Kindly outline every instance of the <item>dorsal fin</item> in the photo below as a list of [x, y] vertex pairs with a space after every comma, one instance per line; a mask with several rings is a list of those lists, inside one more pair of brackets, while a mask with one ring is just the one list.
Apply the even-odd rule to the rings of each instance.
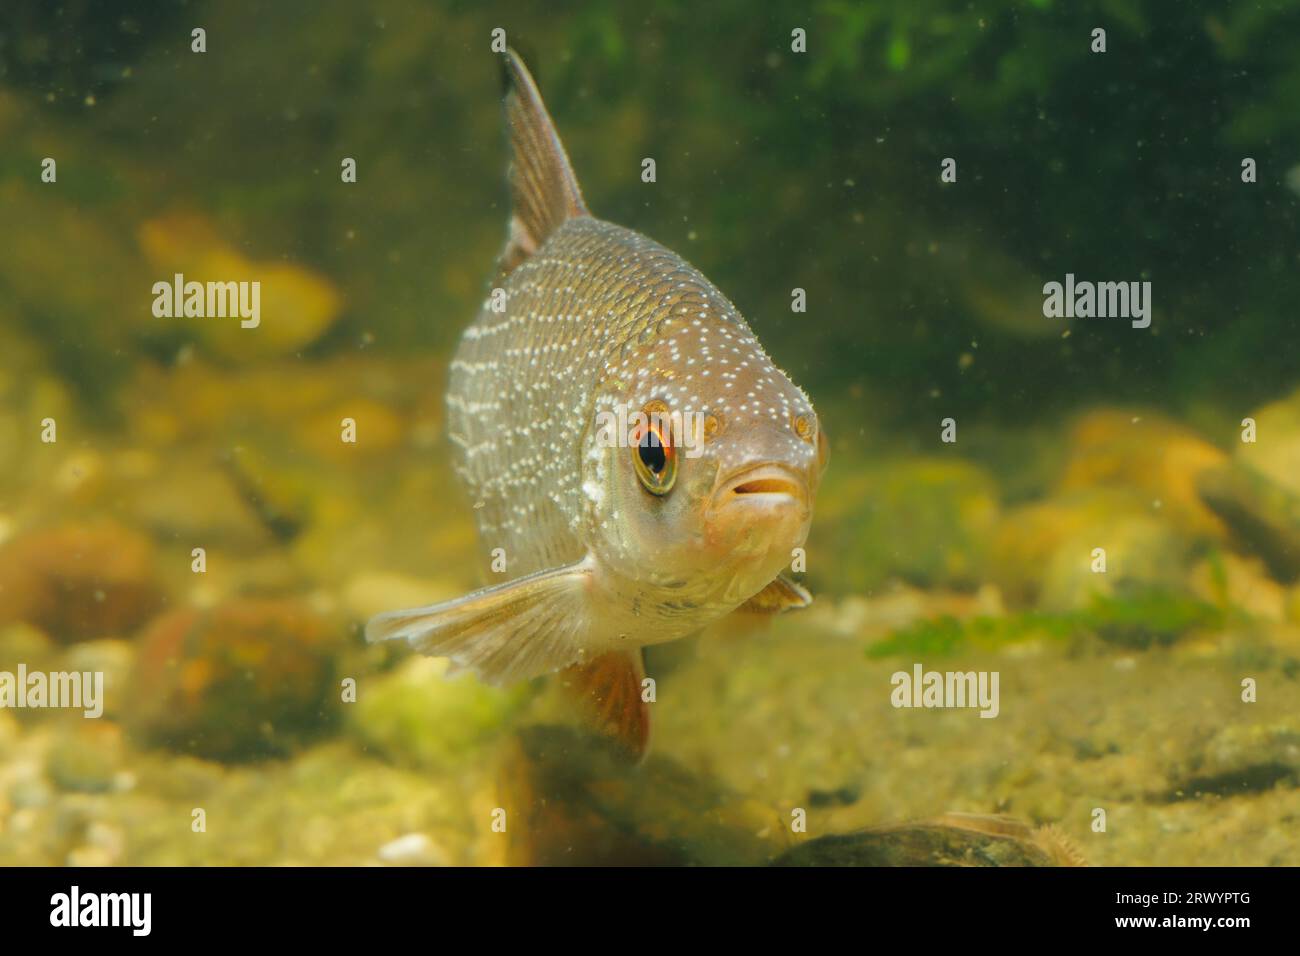
[[589, 215], [562, 144], [531, 75], [520, 56], [511, 48], [505, 54], [506, 81], [505, 113], [512, 154], [510, 175], [512, 206], [509, 240], [502, 256], [502, 268], [507, 273], [538, 249], [552, 232], [569, 219]]

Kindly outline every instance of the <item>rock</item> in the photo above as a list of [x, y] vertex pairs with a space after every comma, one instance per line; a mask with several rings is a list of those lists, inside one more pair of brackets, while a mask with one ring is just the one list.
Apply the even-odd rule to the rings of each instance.
[[0, 624], [0, 669], [12, 671], [19, 662], [26, 664], [29, 672], [56, 669], [55, 665], [58, 660], [58, 648], [42, 630], [23, 621], [7, 624]]
[[[147, 308], [128, 308], [125, 303], [157, 278], [123, 237], [125, 221], [96, 200], [74, 199], [64, 190], [43, 188], [41, 184], [7, 180], [3, 201], [6, 231], [0, 238], [0, 285], [5, 288], [5, 301], [17, 303], [16, 318], [50, 345], [45, 352], [62, 380], [88, 403], [101, 404], [131, 367], [130, 320], [150, 321]], [[124, 172], [120, 163], [99, 169], [118, 181]], [[77, 281], [69, 281], [66, 263], [77, 262]], [[58, 417], [60, 445], [65, 441], [64, 417]], [[72, 141], [64, 140], [65, 149], [80, 150]], [[85, 165], [82, 172], [95, 174]]]
[[1156, 589], [1134, 589], [1125, 594], [1095, 595], [1087, 608], [1073, 618], [1106, 641], [1126, 647], [1143, 648], [1171, 643], [1178, 639], [1198, 633], [1203, 635], [1220, 630], [1224, 620], [1222, 609], [1215, 605], [1207, 604], [1187, 594]]
[[[1227, 540], [1227, 529], [1220, 517], [1204, 503], [1198, 484], [1201, 477], [1224, 465], [1228, 456], [1190, 430], [1158, 415], [1104, 409], [1084, 415], [1073, 424], [1066, 446], [1069, 452], [1051, 497], [1009, 511], [996, 530], [990, 571], [1012, 605], [1036, 605], [1051, 612], [1085, 609], [1097, 595], [1108, 596], [1155, 588], [1173, 593], [1186, 592], [1189, 564], [1198, 547]], [[1106, 574], [1092, 572], [1092, 549], [1106, 549]]]
[[1029, 606], [1036, 604], [1042, 587], [1044, 569], [1067, 538], [1078, 534], [1114, 513], [1139, 514], [1128, 501], [1108, 492], [1088, 492], [1031, 502], [1007, 511], [996, 529], [990, 555], [990, 574], [1010, 605]]
[[218, 354], [234, 359], [255, 359], [292, 354], [319, 338], [331, 327], [342, 310], [342, 297], [330, 281], [302, 267], [279, 261], [250, 261], [220, 236], [212, 223], [197, 215], [173, 213], [148, 221], [140, 227], [138, 235], [141, 247], [153, 268], [163, 276], [183, 275], [186, 282], [260, 281], [260, 325], [243, 329], [240, 316], [189, 318], [182, 316], [166, 320], [190, 332]]
[[1292, 787], [1300, 786], [1300, 720], [1291, 717], [1264, 724], [1229, 724], [1216, 729], [1206, 737], [1198, 738], [1187, 754], [1166, 769], [1171, 783], [1170, 799], [1191, 799], [1207, 793], [1229, 796], [1265, 790], [1280, 784]]
[[33, 760], [24, 760], [8, 767], [0, 780], [8, 785], [8, 801], [16, 809], [40, 809], [48, 806], [53, 798], [53, 791], [41, 773], [40, 765]]
[[1279, 580], [1287, 584], [1300, 578], [1300, 494], [1284, 483], [1277, 482], [1255, 466], [1239, 458], [1231, 463], [1205, 472], [1198, 478], [1198, 488], [1206, 503], [1230, 525], [1245, 550], [1260, 557]]
[[108, 520], [90, 524], [69, 524], [58, 528], [34, 530], [14, 538], [0, 552], [0, 622], [24, 620], [39, 626], [58, 641], [70, 641], [127, 634], [146, 620], [160, 605], [164, 596], [156, 582], [152, 542], [136, 532]]
[[[1103, 518], [1061, 541], [1045, 565], [1038, 604], [1041, 609], [1053, 612], [1081, 611], [1091, 608], [1099, 598], [1122, 597], [1155, 591], [1176, 594], [1186, 591], [1191, 558], [1189, 542], [1166, 522], [1143, 516], [1130, 515], [1113, 518]], [[1105, 550], [1105, 573], [1094, 571], [1094, 549]]]
[[333, 665], [342, 637], [306, 606], [294, 600], [237, 599], [208, 610], [182, 609], [165, 614], [153, 623], [141, 639], [132, 684], [136, 705], [129, 716], [131, 730], [145, 741], [205, 757], [233, 761], [285, 754], [334, 727], [341, 696], [334, 679]]
[[79, 846], [69, 852], [65, 864], [70, 867], [88, 867], [95, 868], [113, 866], [118, 860], [107, 848], [94, 846]]
[[149, 529], [161, 540], [176, 540], [210, 550], [227, 547], [248, 551], [266, 547], [271, 540], [271, 534], [250, 505], [239, 493], [229, 474], [216, 466], [215, 462], [192, 462], [160, 466], [148, 475], [123, 483], [122, 493], [127, 511], [135, 522]]
[[[64, 845], [72, 844], [66, 854], [66, 865], [99, 867], [121, 865], [127, 846], [126, 834], [119, 826], [95, 819], [96, 812], [93, 805], [77, 805], [60, 811], [63, 818], [61, 825], [63, 839], [58, 842]], [[68, 798], [69, 802], [87, 798]]]
[[506, 817], [507, 863], [514, 865], [752, 865], [766, 861], [773, 854], [773, 844], [757, 834], [777, 829], [776, 814], [766, 814], [706, 779], [693, 775], [666, 757], [652, 753], [642, 766], [632, 765], [613, 742], [560, 726], [538, 725], [521, 730], [503, 762], [499, 798]]
[[851, 595], [837, 601], [833, 596], [815, 596], [814, 605], [803, 614], [808, 623], [842, 637], [855, 637], [875, 641], [923, 621], [941, 619], [965, 620], [974, 617], [1002, 617], [1005, 612], [999, 590], [994, 585], [985, 585], [973, 594], [957, 592], [925, 591], [898, 584], [867, 597]]
[[[1087, 608], [1095, 597], [1129, 593], [1136, 590], [1157, 589], [1178, 593], [1186, 590], [1186, 580], [1193, 553], [1192, 543], [1157, 511], [1138, 506], [1130, 496], [1107, 488], [1075, 492], [1026, 505], [1009, 512], [997, 530], [991, 556], [990, 573], [1011, 606], [1036, 606], [1049, 611], [1069, 611]], [[1093, 549], [1106, 550], [1106, 573], [1093, 572]]]
[[0, 710], [0, 761], [7, 761], [19, 737], [17, 721], [8, 710]]
[[53, 489], [61, 496], [69, 501], [84, 504], [92, 503], [101, 491], [105, 475], [104, 461], [101, 455], [91, 450], [78, 450], [72, 452], [60, 465], [53, 477]]
[[1008, 818], [951, 813], [933, 821], [878, 828], [813, 839], [781, 854], [779, 839], [789, 838], [787, 826], [767, 808], [753, 806], [708, 779], [690, 773], [666, 757], [652, 754], [643, 766], [632, 766], [606, 741], [562, 727], [534, 726], [522, 729], [503, 766], [501, 795], [507, 821], [508, 863], [519, 865], [753, 865], [772, 861], [776, 865], [927, 865], [1037, 866], [1082, 864], [1078, 851], [1053, 828], [1035, 828]]
[[1254, 420], [1254, 441], [1235, 441], [1232, 461], [1197, 476], [1197, 488], [1206, 504], [1231, 527], [1242, 549], [1263, 559], [1279, 582], [1290, 583], [1300, 580], [1300, 390], [1290, 396], [1259, 408], [1246, 417]]
[[[71, 406], [66, 386], [51, 377], [47, 367], [46, 350], [38, 346], [35, 331], [21, 328], [18, 308], [7, 297], [0, 305], [0, 462], [4, 463], [0, 480], [0, 495], [6, 503], [5, 512], [14, 507], [19, 496], [42, 478], [48, 480], [50, 469], [56, 461], [43, 461], [47, 456], [31, 455], [33, 436], [32, 423], [38, 423], [47, 416], [61, 422]], [[10, 520], [10, 513], [4, 515], [6, 526]]]
[[104, 639], [80, 643], [70, 647], [65, 654], [59, 669], [77, 672], [103, 673], [103, 717], [117, 720], [130, 705], [128, 689], [135, 658], [135, 644], [124, 640]]
[[988, 472], [959, 459], [919, 458], [855, 467], [849, 461], [828, 470], [808, 548], [812, 584], [831, 591], [865, 593], [897, 576], [917, 585], [974, 587], [985, 578], [984, 553], [998, 522], [999, 506], [996, 484]]
[[378, 848], [377, 856], [383, 862], [395, 865], [446, 866], [446, 856], [425, 833], [408, 833]]
[[116, 777], [123, 765], [125, 748], [122, 733], [118, 725], [101, 720], [80, 720], [57, 737], [47, 756], [46, 772], [50, 780], [64, 792], [105, 793], [114, 789]]
[[527, 684], [508, 689], [489, 687], [468, 674], [446, 679], [447, 660], [416, 656], [404, 661], [392, 673], [360, 679], [356, 703], [348, 705], [345, 718], [350, 735], [364, 748], [373, 750], [400, 766], [433, 769], [444, 768], [450, 763], [479, 753], [498, 736], [531, 693]]
[[1006, 818], [959, 814], [950, 814], [933, 821], [874, 828], [816, 838], [787, 852], [775, 861], [776, 866], [976, 866], [980, 867], [1083, 865], [1082, 856], [1052, 828], [1034, 829], [1025, 824]]
[[1296, 496], [1300, 496], [1300, 389], [1287, 397], [1262, 407], [1249, 415], [1256, 423], [1255, 442], [1237, 442], [1234, 455], [1235, 459]]
[[222, 459], [221, 466], [231, 479], [239, 494], [257, 516], [259, 521], [278, 541], [292, 541], [311, 521], [321, 491], [316, 485], [320, 477], [319, 472], [280, 467], [271, 457], [250, 446], [239, 445], [232, 449], [230, 454]]
[[[350, 463], [360, 455], [390, 453], [400, 445], [406, 434], [406, 424], [389, 406], [360, 394], [337, 402], [332, 407], [317, 414], [306, 428], [305, 442], [313, 453], [324, 459]], [[343, 442], [342, 437], [342, 422], [350, 418], [355, 424], [355, 442]]]
[[1226, 463], [1228, 455], [1186, 427], [1155, 414], [1108, 409], [1086, 413], [1073, 424], [1067, 443], [1069, 453], [1056, 492], [1063, 495], [1084, 489], [1109, 488], [1133, 496], [1137, 506], [1154, 506], [1193, 539], [1222, 540], [1226, 530], [1218, 516], [1208, 509], [1198, 493], [1197, 478], [1202, 472]]
[[1258, 620], [1279, 622], [1286, 619], [1287, 592], [1284, 587], [1268, 576], [1267, 568], [1259, 558], [1241, 556], [1228, 552], [1219, 552], [1199, 561], [1193, 570], [1190, 582], [1197, 597], [1208, 603], [1235, 608]]

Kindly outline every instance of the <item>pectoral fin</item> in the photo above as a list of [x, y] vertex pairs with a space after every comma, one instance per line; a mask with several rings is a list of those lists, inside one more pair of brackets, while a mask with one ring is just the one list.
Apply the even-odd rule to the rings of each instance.
[[581, 661], [586, 652], [588, 593], [593, 567], [589, 560], [565, 567], [541, 572], [468, 594], [458, 599], [427, 607], [387, 612], [372, 618], [365, 629], [368, 642], [403, 638], [415, 649], [429, 656], [449, 658], [458, 668], [472, 669], [487, 683], [503, 685], [549, 673]]
[[782, 575], [778, 575], [772, 582], [742, 605], [740, 610], [759, 613], [774, 614], [788, 610], [806, 608], [812, 603], [812, 596], [803, 586]]
[[569, 668], [561, 676], [562, 685], [581, 701], [589, 717], [601, 731], [614, 738], [638, 759], [644, 756], [648, 748], [650, 729], [650, 706], [642, 698], [642, 685], [645, 675], [642, 649], [606, 653], [586, 664]]

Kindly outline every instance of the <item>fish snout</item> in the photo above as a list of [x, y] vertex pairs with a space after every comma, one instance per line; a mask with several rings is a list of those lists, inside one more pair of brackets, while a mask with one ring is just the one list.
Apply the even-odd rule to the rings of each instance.
[[791, 548], [803, 545], [811, 521], [812, 499], [808, 478], [789, 466], [771, 462], [735, 470], [716, 484], [706, 520], [710, 558], [717, 567], [727, 567], [736, 577], [732, 585], [750, 595], [765, 586], [790, 560]]
[[723, 508], [737, 505], [750, 506], [785, 507], [796, 505], [806, 510], [809, 504], [809, 486], [806, 478], [798, 472], [783, 465], [768, 463], [760, 465], [747, 467], [731, 474], [719, 482], [713, 496], [713, 508]]

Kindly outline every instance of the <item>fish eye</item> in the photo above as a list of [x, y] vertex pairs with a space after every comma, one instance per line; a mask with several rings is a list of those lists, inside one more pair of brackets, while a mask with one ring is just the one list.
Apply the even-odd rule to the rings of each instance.
[[814, 426], [809, 417], [803, 414], [798, 414], [793, 417], [792, 424], [795, 431], [798, 436], [805, 441], [812, 442], [814, 439]]
[[650, 423], [639, 436], [632, 450], [634, 469], [643, 487], [652, 494], [659, 496], [666, 495], [672, 488], [676, 478], [678, 461], [676, 450], [657, 424]]

